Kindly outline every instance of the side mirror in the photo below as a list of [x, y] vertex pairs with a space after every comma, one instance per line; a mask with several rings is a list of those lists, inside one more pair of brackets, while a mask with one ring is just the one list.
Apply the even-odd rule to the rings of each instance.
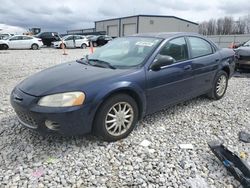
[[159, 53], [155, 59], [153, 64], [151, 65], [151, 69], [155, 71], [162, 69], [160, 68], [162, 67], [173, 64], [175, 62], [174, 58], [173, 58], [170, 56], [164, 55], [160, 55]]

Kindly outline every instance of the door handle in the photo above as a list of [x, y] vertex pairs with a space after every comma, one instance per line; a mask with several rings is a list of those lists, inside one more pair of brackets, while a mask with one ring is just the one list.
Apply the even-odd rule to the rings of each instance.
[[186, 70], [191, 70], [191, 65], [186, 65], [186, 67], [185, 65], [183, 69]]

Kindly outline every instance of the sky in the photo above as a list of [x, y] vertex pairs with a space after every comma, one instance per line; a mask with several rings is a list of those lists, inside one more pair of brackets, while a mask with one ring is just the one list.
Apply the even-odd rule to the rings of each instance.
[[54, 0], [0, 0], [0, 29], [12, 31], [16, 33], [29, 30], [27, 28], [37, 27], [41, 27], [43, 31], [56, 31], [60, 33], [66, 33], [67, 30], [89, 28], [94, 27], [94, 21], [111, 18], [141, 14], [164, 15], [175, 16], [195, 22], [199, 22], [213, 18], [217, 18], [227, 16], [231, 16], [235, 18], [250, 14], [250, 5], [249, 0], [208, 0], [204, 1], [188, 0], [62, 0], [58, 1]]

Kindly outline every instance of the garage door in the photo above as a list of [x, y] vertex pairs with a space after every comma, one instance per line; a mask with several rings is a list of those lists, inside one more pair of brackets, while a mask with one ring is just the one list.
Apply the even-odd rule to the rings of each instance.
[[136, 24], [123, 24], [123, 36], [131, 35], [136, 33]]
[[114, 37], [118, 37], [118, 26], [116, 25], [109, 25], [111, 26], [107, 26], [107, 32], [109, 36]]

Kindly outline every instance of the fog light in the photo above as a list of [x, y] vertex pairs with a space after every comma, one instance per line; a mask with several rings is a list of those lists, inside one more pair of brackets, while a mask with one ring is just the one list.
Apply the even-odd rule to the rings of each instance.
[[59, 123], [53, 121], [47, 120], [45, 122], [46, 127], [51, 130], [58, 130], [60, 126]]

